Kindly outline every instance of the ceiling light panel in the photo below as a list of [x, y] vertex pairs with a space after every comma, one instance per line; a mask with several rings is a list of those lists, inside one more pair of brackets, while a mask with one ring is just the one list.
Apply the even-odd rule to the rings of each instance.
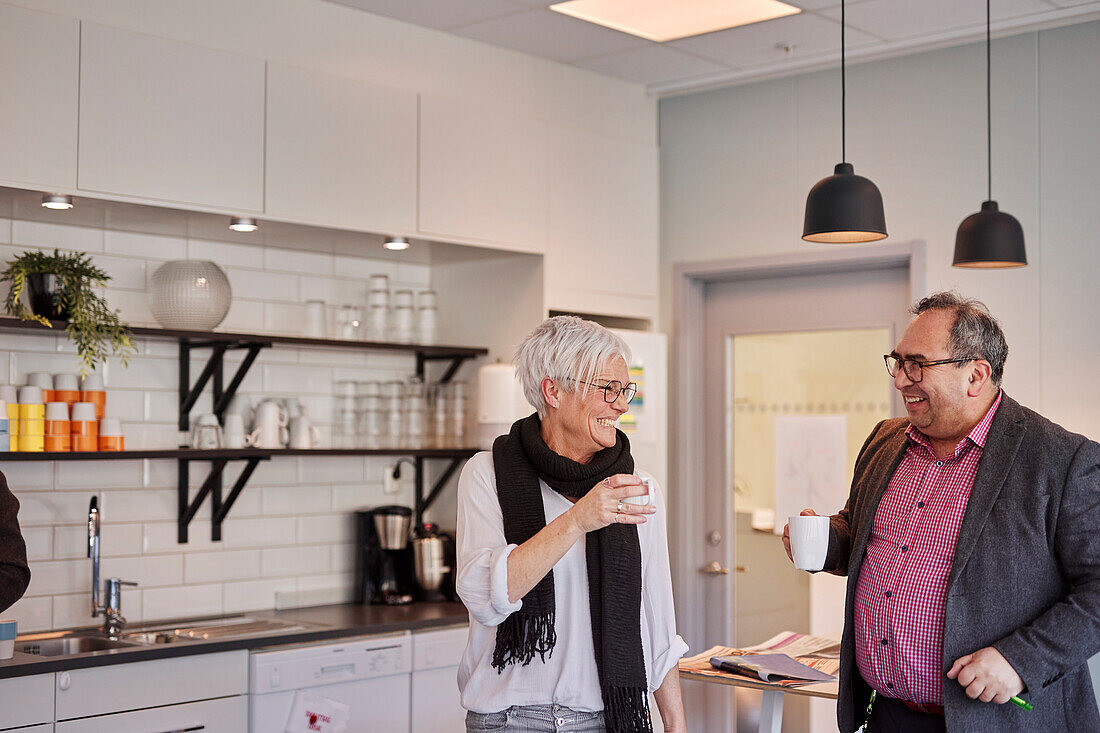
[[571, 0], [549, 6], [551, 10], [657, 42], [673, 40], [800, 13], [800, 9], [776, 0], [741, 0], [733, 4], [727, 0]]

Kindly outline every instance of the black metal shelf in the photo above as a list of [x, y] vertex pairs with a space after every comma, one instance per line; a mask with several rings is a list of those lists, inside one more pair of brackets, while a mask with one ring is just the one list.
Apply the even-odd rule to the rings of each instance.
[[[0, 461], [175, 459], [178, 463], [178, 542], [188, 542], [188, 526], [206, 497], [210, 495], [212, 504], [212, 540], [220, 541], [222, 522], [259, 463], [277, 456], [411, 456], [415, 467], [416, 519], [418, 523], [463, 461], [475, 453], [477, 449], [245, 449], [235, 450], [203, 450], [187, 449], [82, 453], [0, 453]], [[178, 427], [182, 431], [190, 430], [190, 412], [208, 383], [212, 385], [214, 411], [220, 423], [233, 396], [262, 349], [275, 345], [397, 352], [415, 355], [417, 376], [426, 379], [428, 364], [435, 362], [449, 362], [439, 379], [448, 382], [465, 361], [487, 355], [488, 348], [322, 339], [278, 335], [131, 327], [134, 336], [178, 341], [179, 399]], [[53, 320], [51, 328], [36, 322], [0, 316], [0, 332], [63, 333], [67, 323]], [[189, 498], [190, 464], [196, 461], [210, 461], [210, 470], [194, 499]], [[431, 458], [451, 461], [426, 496], [424, 490], [425, 462]], [[222, 499], [223, 473], [229, 461], [245, 461], [244, 467], [226, 498]], [[228, 350], [248, 350], [231, 379], [225, 385], [224, 356]], [[193, 384], [191, 378], [191, 357], [194, 350], [209, 350], [207, 361]]]

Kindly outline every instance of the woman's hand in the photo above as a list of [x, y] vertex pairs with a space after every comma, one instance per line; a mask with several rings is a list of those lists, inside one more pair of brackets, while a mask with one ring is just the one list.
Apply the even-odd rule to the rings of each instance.
[[647, 521], [647, 515], [655, 514], [656, 508], [653, 504], [638, 505], [626, 502], [625, 498], [648, 495], [648, 489], [637, 476], [630, 474], [617, 474], [603, 480], [595, 486], [570, 509], [569, 513], [580, 530], [585, 533], [597, 530], [614, 523], [641, 524]]

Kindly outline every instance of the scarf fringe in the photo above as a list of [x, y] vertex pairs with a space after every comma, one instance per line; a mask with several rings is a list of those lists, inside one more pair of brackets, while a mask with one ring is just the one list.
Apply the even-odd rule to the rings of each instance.
[[653, 733], [647, 692], [644, 688], [632, 687], [611, 686], [604, 690], [604, 720], [607, 733]]
[[551, 653], [556, 643], [555, 612], [536, 614], [526, 614], [517, 611], [509, 616], [497, 627], [495, 646], [491, 665], [501, 673], [508, 664], [520, 663], [524, 666], [528, 665], [537, 653], [543, 663]]

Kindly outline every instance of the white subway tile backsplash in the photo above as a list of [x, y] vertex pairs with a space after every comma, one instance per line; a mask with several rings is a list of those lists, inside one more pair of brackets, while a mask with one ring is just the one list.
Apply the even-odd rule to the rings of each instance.
[[265, 577], [310, 575], [329, 571], [330, 551], [328, 545], [316, 545], [279, 548], [270, 548], [262, 550], [261, 561], [261, 575]]
[[192, 239], [188, 241], [188, 257], [192, 259], [213, 261], [223, 269], [230, 267], [238, 267], [262, 269], [264, 265], [264, 247], [234, 244], [223, 242]]
[[16, 220], [12, 221], [11, 243], [17, 246], [47, 249], [75, 250], [93, 253], [103, 251], [105, 238], [103, 230], [93, 228], [50, 223]]
[[186, 583], [203, 583], [250, 579], [254, 579], [260, 576], [260, 550], [224, 550], [216, 552], [189, 553], [184, 559], [185, 579]]
[[144, 621], [206, 615], [216, 615], [223, 612], [223, 584], [205, 584], [150, 589], [142, 591], [142, 612]]
[[[4, 615], [19, 619], [21, 632], [100, 624], [90, 616], [90, 562], [86, 556], [86, 517], [89, 497], [99, 495], [103, 514], [103, 573], [142, 583], [124, 591], [124, 613], [130, 622], [273, 608], [277, 593], [290, 598], [301, 590], [347, 596], [354, 567], [353, 510], [386, 503], [412, 504], [411, 488], [391, 497], [383, 494], [380, 479], [395, 459], [354, 457], [304, 458], [285, 456], [262, 462], [222, 526], [223, 542], [211, 541], [211, 502], [208, 497], [189, 526], [189, 543], [178, 544], [176, 460], [6, 463], [2, 470], [21, 504], [19, 515], [34, 576], [29, 595]], [[234, 291], [233, 307], [219, 330], [296, 334], [301, 327], [304, 299], [323, 298], [331, 311], [344, 302], [364, 307], [370, 274], [388, 273], [391, 289], [423, 290], [431, 284], [430, 266], [287, 250], [234, 243], [146, 235], [48, 223], [0, 221], [0, 260], [31, 248], [83, 250], [113, 276], [105, 297], [134, 325], [156, 325], [147, 306], [147, 282], [165, 259], [210, 259], [226, 269]], [[415, 358], [406, 354], [278, 346], [264, 350], [238, 392], [254, 404], [268, 397], [297, 397], [319, 427], [327, 446], [333, 417], [333, 380], [405, 380], [415, 371]], [[188, 437], [178, 430], [178, 343], [141, 337], [128, 369], [114, 356], [98, 368], [108, 386], [108, 414], [122, 419], [128, 449], [174, 448]], [[63, 332], [8, 334], [0, 351], [0, 379], [18, 384], [29, 371], [76, 372], [75, 347]], [[246, 353], [238, 349], [225, 354], [225, 377], [228, 381]], [[205, 476], [210, 464], [191, 465], [191, 498]], [[244, 463], [231, 462], [222, 480], [225, 496]], [[209, 386], [192, 411], [192, 417], [213, 409]], [[207, 354], [197, 350], [191, 363], [192, 380], [201, 370]]]
[[279, 579], [230, 582], [224, 583], [224, 613], [235, 613], [272, 608], [275, 604], [275, 593], [295, 592], [298, 581], [294, 578], [279, 578]]
[[40, 631], [46, 631], [54, 628], [52, 610], [52, 600], [50, 596], [34, 597], [25, 596], [4, 612], [4, 618], [9, 619], [16, 619], [19, 634]]
[[234, 299], [244, 298], [258, 300], [299, 302], [298, 276], [289, 274], [250, 270], [238, 268], [228, 268], [227, 272], [233, 292]]
[[264, 270], [327, 275], [334, 275], [334, 256], [330, 254], [266, 247], [264, 253]]
[[[26, 544], [28, 560], [32, 562], [36, 561], [53, 559], [53, 540], [54, 532], [53, 528], [45, 527], [30, 528], [22, 527], [21, 532]], [[86, 545], [86, 532], [85, 534], [85, 547]]]
[[[187, 257], [186, 240], [181, 238], [139, 233], [115, 231], [107, 230], [105, 234], [103, 250], [109, 253], [121, 255], [130, 255], [151, 260], [164, 260], [183, 259]], [[160, 266], [159, 261], [148, 270], [150, 275]]]

